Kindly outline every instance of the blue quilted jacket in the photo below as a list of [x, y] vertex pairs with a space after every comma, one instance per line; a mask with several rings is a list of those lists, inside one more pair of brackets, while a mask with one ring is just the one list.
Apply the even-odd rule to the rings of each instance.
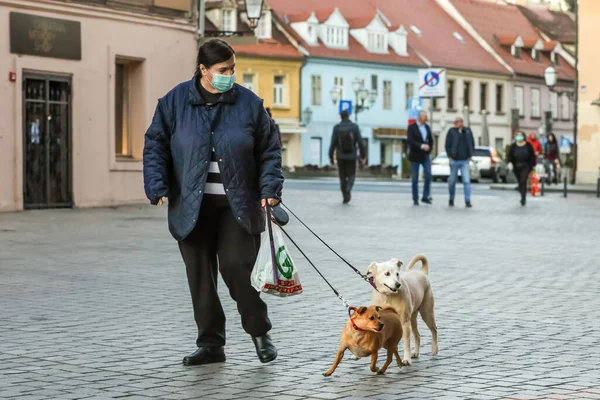
[[219, 162], [221, 176], [229, 203], [234, 215], [242, 227], [250, 234], [260, 234], [264, 229], [264, 216], [260, 203], [261, 198], [281, 198], [283, 179], [281, 168], [281, 146], [276, 129], [263, 106], [262, 100], [249, 90], [236, 84], [233, 89], [223, 94], [215, 105], [206, 105], [197, 88], [194, 79], [180, 84], [159, 100], [152, 122], [145, 135], [143, 158], [143, 169], [145, 193], [152, 204], [157, 204], [161, 197], [168, 197], [168, 217], [169, 229], [175, 240], [183, 240], [196, 226], [202, 200], [213, 146]]

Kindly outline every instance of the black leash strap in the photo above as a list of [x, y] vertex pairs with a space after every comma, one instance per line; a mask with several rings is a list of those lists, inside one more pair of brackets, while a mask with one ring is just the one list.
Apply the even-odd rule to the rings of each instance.
[[291, 242], [298, 250], [321, 277], [325, 281], [335, 294], [343, 303], [348, 310], [350, 310], [350, 306], [343, 297], [331, 284], [319, 270], [303, 251], [298, 245], [282, 227], [279, 227], [286, 236]]
[[[339, 254], [322, 239], [311, 229], [285, 204], [282, 201], [281, 203], [300, 223], [312, 234], [333, 253], [342, 261], [346, 264], [357, 274], [364, 280], [370, 284], [375, 290], [377, 290], [375, 285], [372, 279], [367, 276], [363, 274], [355, 267], [349, 262]], [[289, 237], [289, 235], [285, 234]]]

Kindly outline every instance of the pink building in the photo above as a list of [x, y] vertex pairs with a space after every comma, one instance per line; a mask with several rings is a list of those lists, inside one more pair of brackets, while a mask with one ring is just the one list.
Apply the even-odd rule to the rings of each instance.
[[157, 99], [178, 83], [191, 78], [194, 70], [197, 42], [193, 8], [191, 0], [87, 1], [55, 1], [3, 0], [0, 4], [0, 25], [5, 33], [0, 41], [0, 167], [0, 211], [30, 208], [101, 206], [145, 201], [142, 176], [142, 151], [145, 131], [151, 120]]

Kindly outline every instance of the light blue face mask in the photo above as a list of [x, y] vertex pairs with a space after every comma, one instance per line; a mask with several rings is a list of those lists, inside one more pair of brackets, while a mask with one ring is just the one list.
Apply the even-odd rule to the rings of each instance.
[[210, 71], [212, 78], [212, 82], [210, 82], [214, 89], [222, 93], [229, 91], [233, 86], [235, 82], [236, 78], [235, 73], [230, 76], [228, 75], [216, 74]]
[[516, 136], [515, 137], [516, 142], [522, 142], [524, 140], [524, 136], [520, 135]]

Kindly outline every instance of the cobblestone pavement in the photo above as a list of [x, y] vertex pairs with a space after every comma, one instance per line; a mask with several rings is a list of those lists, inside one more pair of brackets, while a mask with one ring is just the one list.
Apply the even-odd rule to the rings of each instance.
[[[367, 360], [351, 361], [348, 355], [331, 378], [320, 375], [331, 365], [347, 315], [342, 305], [296, 250], [292, 250], [305, 290], [302, 295], [285, 299], [267, 297], [280, 356], [273, 364], [259, 364], [250, 339], [242, 330], [237, 312], [221, 281], [222, 298], [228, 319], [227, 363], [191, 368], [181, 365], [181, 358], [194, 349], [195, 328], [184, 269], [175, 243], [167, 232], [164, 209], [137, 205], [110, 209], [37, 211], [0, 215], [0, 399], [313, 399], [363, 398], [376, 399], [600, 399], [600, 290], [599, 273], [600, 201], [590, 196], [574, 196], [564, 199], [557, 195], [531, 200], [525, 209], [518, 205], [518, 194], [478, 190], [471, 211], [462, 207], [460, 198], [455, 209], [447, 209], [443, 186], [437, 187], [433, 206], [412, 207], [407, 192], [356, 190], [351, 206], [342, 206], [337, 190], [312, 189], [307, 184], [301, 189], [287, 189], [284, 198], [328, 243], [364, 270], [370, 261], [398, 257], [407, 262], [417, 253], [426, 253], [430, 262], [430, 275], [435, 295], [440, 354], [431, 357], [431, 336], [421, 319], [422, 355], [409, 368], [392, 365], [385, 376], [371, 374]], [[292, 220], [289, 231], [352, 305], [369, 304], [370, 288]]]

